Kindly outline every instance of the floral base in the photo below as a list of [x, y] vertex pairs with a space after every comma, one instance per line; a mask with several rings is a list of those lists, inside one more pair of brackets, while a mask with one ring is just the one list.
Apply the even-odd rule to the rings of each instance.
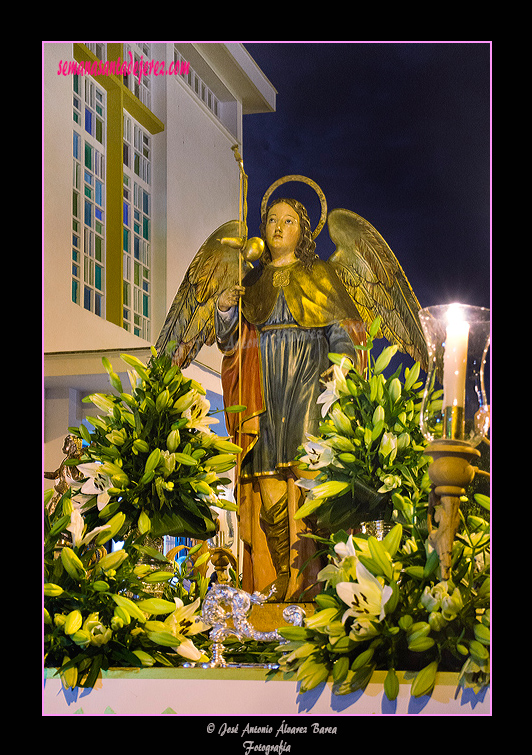
[[396, 701], [390, 703], [383, 691], [385, 672], [376, 671], [365, 690], [342, 696], [333, 695], [330, 680], [305, 693], [299, 693], [299, 683], [259, 668], [217, 669], [194, 667], [188, 668], [110, 669], [104, 672], [93, 689], [64, 689], [58, 677], [54, 677], [55, 669], [46, 669], [43, 698], [43, 715], [98, 715], [107, 714], [126, 715], [239, 716], [265, 715], [284, 716], [305, 714], [314, 716], [361, 715], [491, 715], [490, 689], [486, 688], [476, 694], [472, 689], [462, 690], [458, 688], [458, 673], [440, 673], [432, 694], [416, 698], [410, 696], [411, 673], [398, 671], [400, 690]]

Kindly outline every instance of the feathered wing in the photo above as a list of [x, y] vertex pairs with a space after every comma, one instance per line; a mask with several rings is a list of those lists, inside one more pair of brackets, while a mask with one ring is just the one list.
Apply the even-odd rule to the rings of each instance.
[[212, 345], [215, 340], [214, 318], [215, 306], [218, 297], [222, 291], [238, 283], [239, 279], [239, 262], [243, 265], [243, 275], [252, 265], [243, 261], [240, 252], [236, 249], [220, 242], [223, 237], [239, 237], [239, 221], [233, 220], [222, 225], [205, 241], [193, 259], [177, 292], [156, 342], [156, 348], [159, 353], [165, 350], [169, 342], [176, 341], [177, 345], [172, 361], [184, 369], [190, 364], [204, 345]]
[[368, 221], [351, 211], [343, 209], [333, 209], [328, 216], [328, 226], [330, 237], [337, 248], [329, 259], [354, 302], [361, 316], [368, 325], [379, 315], [381, 319], [381, 329], [377, 337], [383, 337], [421, 363], [422, 368], [427, 369], [427, 352], [425, 340], [418, 317], [420, 305], [405, 274], [391, 249], [379, 233]]

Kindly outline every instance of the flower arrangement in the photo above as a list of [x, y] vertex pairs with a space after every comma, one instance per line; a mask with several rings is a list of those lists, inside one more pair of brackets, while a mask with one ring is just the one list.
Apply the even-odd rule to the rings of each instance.
[[219, 496], [221, 488], [231, 480], [219, 476], [234, 467], [239, 447], [214, 433], [209, 426], [219, 421], [211, 414], [205, 390], [195, 381], [184, 377], [179, 367], [171, 364], [171, 344], [167, 352], [159, 356], [152, 346], [152, 357], [145, 366], [136, 356], [122, 354], [121, 358], [129, 367], [130, 393], [124, 391], [120, 378], [106, 357], [103, 362], [115, 393], [89, 395], [84, 401], [93, 403], [103, 414], [89, 419], [95, 429], [91, 432], [85, 425], [68, 428], [71, 434], [86, 441], [85, 453], [79, 462], [73, 461], [86, 480], [78, 492], [85, 500], [83, 511], [91, 530], [99, 523], [106, 522], [110, 525], [109, 539], [135, 531], [155, 537], [164, 535], [185, 536], [204, 539], [213, 535], [217, 527], [211, 506], [234, 509], [234, 504]]
[[[300, 691], [305, 692], [332, 677], [334, 694], [345, 694], [365, 688], [375, 670], [387, 670], [383, 691], [394, 701], [399, 691], [397, 669], [408, 671], [412, 679], [411, 694], [415, 697], [431, 693], [439, 670], [460, 671], [460, 685], [480, 690], [489, 683], [490, 634], [489, 521], [490, 498], [477, 492], [462, 502], [460, 528], [453, 547], [451, 579], [440, 580], [438, 556], [427, 540], [427, 519], [430, 483], [427, 473], [426, 445], [419, 430], [419, 364], [406, 371], [404, 383], [400, 380], [401, 367], [387, 380], [382, 374], [396, 348], [386, 347], [376, 361], [371, 358], [372, 339], [378, 328], [377, 321], [370, 329], [368, 341], [368, 376], [363, 379], [348, 360], [332, 354], [333, 376], [321, 398], [325, 413], [319, 436], [310, 438], [299, 455], [302, 466], [317, 473], [313, 481], [301, 481], [310, 493], [297, 515], [321, 514], [321, 524], [329, 527], [330, 537], [311, 536], [320, 541], [330, 561], [317, 576], [323, 587], [315, 599], [318, 610], [299, 627], [280, 628], [279, 632], [288, 642], [277, 647], [280, 670], [301, 682]], [[359, 522], [385, 515], [392, 527], [384, 539], [356, 533]], [[439, 401], [439, 392], [433, 392], [432, 401]]]
[[[418, 536], [415, 525], [409, 528], [397, 523], [381, 542], [372, 536], [365, 537], [336, 533], [329, 541], [331, 562], [318, 576], [324, 583], [322, 591], [315, 599], [319, 610], [300, 627], [279, 628], [279, 633], [289, 642], [278, 647], [280, 669], [301, 681], [300, 692], [311, 689], [332, 676], [334, 693], [341, 695], [365, 688], [375, 670], [387, 670], [384, 689], [389, 700], [395, 700], [399, 690], [396, 669], [412, 672], [411, 694], [415, 697], [430, 693], [435, 683], [438, 670], [460, 671], [460, 685], [478, 690], [489, 683], [490, 618], [489, 613], [489, 524], [483, 517], [471, 516], [463, 520], [460, 534], [453, 550], [453, 578], [444, 582], [437, 577], [438, 562], [434, 551], [427, 552], [427, 543]], [[489, 501], [480, 494], [475, 494], [480, 504], [489, 508]], [[405, 531], [411, 536], [404, 539]]]
[[[173, 666], [186, 660], [207, 661], [207, 657], [192, 638], [208, 628], [199, 619], [200, 603], [207, 589], [199, 575], [195, 590], [183, 591], [183, 580], [176, 579], [177, 563], [169, 561], [163, 554], [141, 545], [142, 537], [130, 542], [127, 547], [107, 553], [101, 543], [110, 536], [113, 527], [108, 523], [89, 530], [78, 504], [69, 489], [61, 498], [51, 515], [45, 506], [52, 491], [47, 492], [45, 500], [44, 589], [44, 647], [45, 665], [57, 668], [65, 687], [93, 687], [101, 671], [110, 667]], [[152, 591], [154, 584], [165, 585], [164, 597], [154, 597]], [[68, 531], [73, 539], [67, 546], [62, 535]], [[142, 563], [142, 557], [148, 553], [154, 564]]]
[[[216, 508], [234, 509], [234, 505], [219, 493], [231, 481], [219, 475], [233, 468], [239, 447], [209, 429], [215, 421], [204, 389], [196, 381], [184, 377], [179, 367], [171, 364], [172, 343], [165, 354], [158, 355], [154, 349], [147, 365], [132, 355], [121, 355], [128, 368], [131, 392], [124, 391], [120, 378], [107, 359], [102, 360], [115, 393], [97, 393], [87, 397], [102, 413], [89, 419], [94, 428], [93, 432], [83, 425], [69, 428], [70, 434], [85, 441], [82, 456], [64, 462], [77, 468], [76, 478], [54, 507], [46, 508], [53, 491], [48, 491], [45, 500], [44, 590], [45, 664], [57, 667], [66, 686], [93, 686], [101, 669], [117, 666], [175, 665], [179, 660], [208, 661], [201, 648], [207, 639], [201, 634], [207, 627], [198, 619], [201, 603], [208, 589], [208, 581], [197, 569], [210, 554], [198, 554], [201, 542], [188, 551], [187, 558], [173, 561], [148, 544], [161, 535], [184, 536], [204, 540], [216, 533]], [[124, 548], [108, 553], [106, 546], [112, 540], [122, 540]], [[190, 638], [198, 634], [199, 648]]]
[[[302, 479], [297, 483], [307, 491], [306, 501], [296, 515], [301, 518], [313, 513], [322, 527], [328, 531], [359, 526], [364, 520], [391, 519], [391, 492], [409, 495], [415, 502], [426, 495], [430, 484], [427, 473], [429, 458], [425, 455], [426, 442], [421, 433], [419, 422], [422, 394], [418, 380], [420, 369], [419, 362], [405, 369], [405, 381], [400, 381], [401, 365], [388, 379], [383, 374], [397, 350], [396, 346], [386, 346], [376, 360], [372, 357], [373, 339], [381, 323], [378, 318], [369, 329], [366, 347], [368, 358], [368, 374], [365, 378], [355, 370], [350, 360], [331, 353], [332, 377], [320, 398], [323, 419], [318, 437], [308, 435], [308, 442], [300, 449], [299, 460], [301, 468], [316, 472], [313, 479]], [[434, 392], [433, 400], [438, 401], [438, 394]]]

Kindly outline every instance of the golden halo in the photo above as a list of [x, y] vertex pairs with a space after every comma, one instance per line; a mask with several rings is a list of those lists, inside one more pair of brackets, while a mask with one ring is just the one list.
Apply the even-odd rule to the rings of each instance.
[[318, 195], [321, 206], [321, 215], [320, 220], [312, 234], [313, 241], [319, 235], [326, 221], [327, 215], [327, 207], [325, 195], [319, 186], [312, 180], [304, 176], [298, 175], [287, 175], [277, 180], [268, 188], [262, 200], [261, 207], [261, 218], [263, 218], [267, 208], [269, 199], [272, 193], [280, 186], [285, 183], [292, 181], [302, 182], [312, 187]]

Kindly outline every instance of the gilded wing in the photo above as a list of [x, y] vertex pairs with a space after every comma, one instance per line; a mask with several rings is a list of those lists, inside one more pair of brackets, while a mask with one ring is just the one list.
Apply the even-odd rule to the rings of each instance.
[[[204, 242], [192, 261], [172, 303], [156, 343], [156, 348], [159, 353], [165, 350], [170, 342], [176, 341], [177, 347], [173, 356], [173, 362], [185, 369], [197, 355], [203, 345], [211, 345], [215, 341], [214, 318], [214, 309], [216, 301], [221, 292], [239, 282], [239, 271], [238, 266], [241, 255], [238, 250], [220, 241], [225, 237], [239, 237], [239, 221], [233, 220], [222, 225]], [[253, 265], [242, 260], [243, 274]]]
[[353, 212], [343, 209], [333, 209], [328, 216], [328, 227], [330, 236], [336, 248], [329, 260], [339, 275], [362, 317], [368, 325], [379, 315], [381, 319], [381, 330], [377, 335], [396, 345], [427, 369], [427, 354], [426, 343], [418, 317], [420, 305], [401, 266], [389, 246], [376, 229], [367, 221]]

